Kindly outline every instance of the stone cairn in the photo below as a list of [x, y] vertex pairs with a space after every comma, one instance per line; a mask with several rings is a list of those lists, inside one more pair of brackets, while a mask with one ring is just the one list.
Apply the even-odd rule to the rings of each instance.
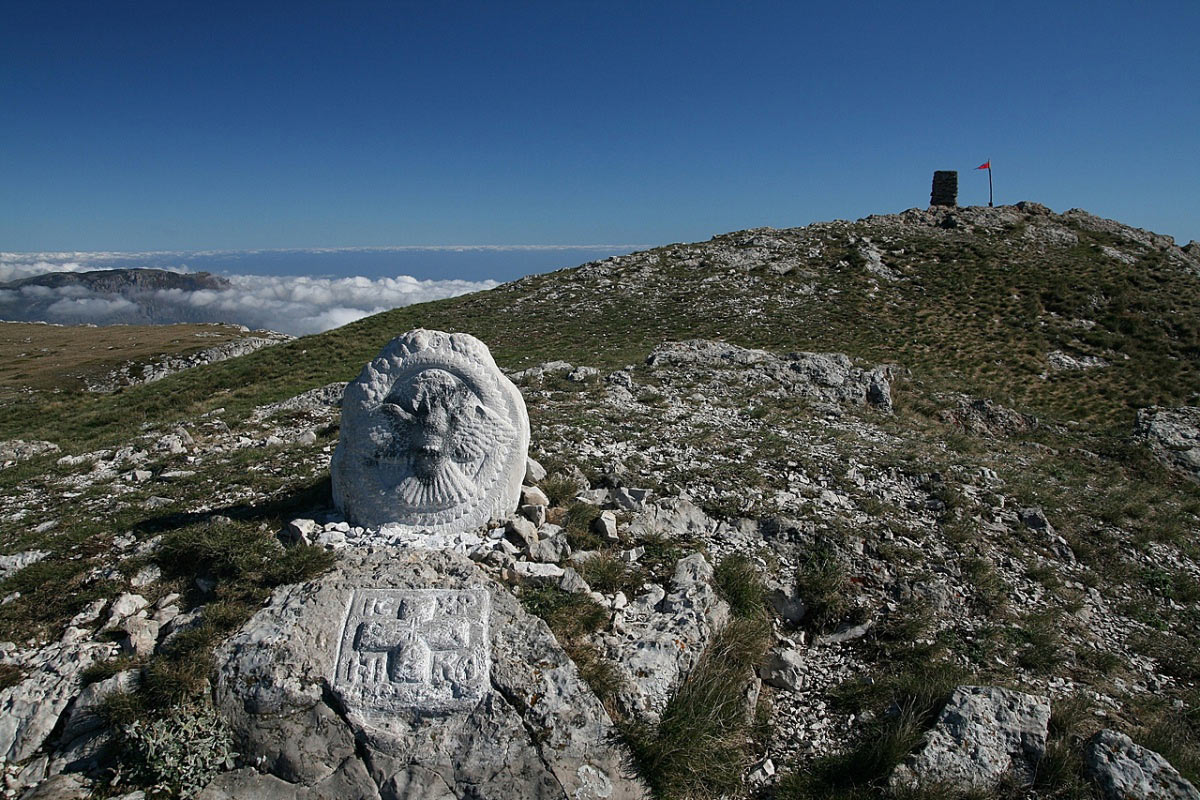
[[957, 203], [958, 175], [957, 171], [950, 171], [940, 170], [934, 172], [932, 186], [930, 206], [944, 206], [955, 207]]

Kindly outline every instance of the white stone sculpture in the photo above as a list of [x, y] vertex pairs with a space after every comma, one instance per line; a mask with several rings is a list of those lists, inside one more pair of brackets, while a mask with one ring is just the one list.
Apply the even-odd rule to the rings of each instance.
[[485, 344], [470, 335], [416, 329], [393, 339], [345, 390], [340, 435], [331, 468], [334, 502], [352, 523], [366, 527], [397, 526], [434, 533], [469, 530], [495, 519], [507, 519], [517, 507], [530, 438], [526, 407], [518, 389], [499, 371]]

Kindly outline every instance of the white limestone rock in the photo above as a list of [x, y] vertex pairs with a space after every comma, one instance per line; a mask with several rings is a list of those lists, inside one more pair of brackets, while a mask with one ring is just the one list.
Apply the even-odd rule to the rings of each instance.
[[1085, 753], [1085, 768], [1097, 784], [1106, 800], [1200, 800], [1200, 792], [1159, 754], [1135, 744], [1128, 736], [1105, 728], [1089, 739]]
[[37, 550], [31, 550], [8, 555], [0, 555], [0, 580], [6, 579], [25, 567], [42, 560], [49, 555], [49, 551]]
[[644, 796], [644, 789], [625, 773], [610, 719], [542, 620], [527, 614], [513, 596], [465, 557], [447, 551], [382, 548], [348, 550], [333, 572], [313, 582], [278, 589], [269, 604], [217, 651], [216, 704], [234, 728], [245, 762], [257, 766], [218, 777], [200, 798], [260, 797], [551, 798], [555, 800], [630, 800]]
[[1134, 433], [1135, 438], [1143, 442], [1160, 462], [1194, 481], [1200, 481], [1200, 407], [1151, 407], [1138, 410]]
[[955, 690], [934, 726], [926, 735], [922, 747], [894, 770], [890, 779], [891, 786], [898, 788], [945, 784], [964, 788], [988, 788], [1008, 773], [1025, 782], [1032, 780], [1036, 766], [1045, 753], [1051, 707], [1047, 698], [995, 687], [961, 686]]
[[702, 554], [695, 553], [678, 561], [668, 594], [656, 584], [649, 584], [647, 593], [635, 599], [621, 612], [621, 636], [608, 638], [604, 643], [607, 656], [613, 660], [618, 672], [624, 680], [625, 688], [618, 694], [617, 701], [627, 713], [649, 722], [658, 720], [672, 692], [695, 665], [708, 642], [729, 618], [729, 607], [716, 593], [712, 585], [713, 570]]
[[30, 663], [23, 664], [28, 674], [21, 682], [0, 691], [0, 766], [22, 762], [38, 751], [58, 724], [60, 717], [81, 689], [80, 674], [94, 662], [111, 656], [115, 647], [108, 643], [85, 642], [66, 644], [52, 644], [40, 650]]
[[471, 336], [418, 329], [394, 338], [345, 390], [339, 440], [331, 466], [334, 502], [352, 523], [365, 527], [397, 526], [434, 533], [480, 527], [492, 519], [508, 519], [515, 510], [528, 463], [529, 423], [524, 401], [516, 387], [498, 370], [485, 344]]
[[30, 441], [15, 439], [11, 440], [0, 441], [0, 470], [13, 465], [19, 462], [59, 451], [59, 445], [46, 441]]

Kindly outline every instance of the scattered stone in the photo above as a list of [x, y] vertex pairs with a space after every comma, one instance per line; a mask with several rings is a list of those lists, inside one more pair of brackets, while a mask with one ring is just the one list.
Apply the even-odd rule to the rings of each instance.
[[139, 614], [126, 619], [122, 626], [127, 635], [121, 640], [122, 652], [140, 658], [145, 658], [152, 654], [155, 650], [160, 630], [160, 623]]
[[1085, 768], [1100, 788], [1106, 800], [1200, 800], [1200, 792], [1160, 755], [1136, 744], [1127, 735], [1105, 728], [1096, 734], [1087, 743], [1085, 751]]
[[533, 547], [539, 540], [537, 526], [529, 520], [523, 517], [515, 517], [507, 522], [505, 528], [505, 538], [516, 546], [527, 550]]
[[758, 672], [763, 682], [771, 686], [793, 692], [798, 692], [804, 690], [804, 659], [801, 651], [793, 647], [775, 648], [769, 653], [765, 662]]
[[150, 564], [140, 569], [131, 579], [131, 586], [134, 588], [140, 588], [156, 582], [160, 580], [162, 576], [162, 570], [157, 564]]
[[547, 473], [546, 469], [537, 461], [531, 457], [527, 457], [526, 462], [526, 470], [524, 480], [524, 484], [529, 485], [537, 485], [546, 477]]
[[528, 551], [530, 560], [551, 563], [563, 562], [570, 554], [570, 548], [565, 535], [556, 535], [548, 538], [539, 539], [529, 546]]
[[523, 505], [518, 508], [518, 514], [531, 522], [536, 528], [540, 528], [545, 524], [547, 516], [547, 507], [543, 505]]
[[319, 526], [317, 522], [311, 519], [298, 518], [290, 521], [281, 536], [285, 544], [294, 544], [312, 545], [315, 541]]
[[522, 486], [520, 490], [520, 505], [550, 506], [550, 502], [542, 490], [533, 486]]
[[547, 563], [523, 561], [517, 561], [512, 568], [519, 578], [533, 585], [558, 585], [565, 574], [565, 569], [552, 563]]
[[117, 629], [122, 621], [148, 607], [149, 603], [144, 597], [138, 594], [123, 593], [113, 602], [110, 612], [110, 617], [101, 630], [103, 632]]
[[34, 440], [22, 440], [21, 439], [0, 441], [0, 470], [29, 459], [59, 451], [59, 446], [51, 442]]
[[607, 543], [615, 543], [620, 541], [617, 529], [617, 523], [615, 514], [611, 511], [603, 511], [599, 516], [592, 520], [590, 526], [592, 531], [602, 538]]

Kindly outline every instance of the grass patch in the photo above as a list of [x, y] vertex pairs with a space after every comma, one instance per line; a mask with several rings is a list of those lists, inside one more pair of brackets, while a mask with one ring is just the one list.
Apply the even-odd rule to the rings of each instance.
[[765, 606], [765, 591], [758, 571], [750, 559], [742, 555], [731, 555], [722, 560], [714, 570], [715, 587], [730, 606], [732, 613], [741, 617], [752, 618], [763, 613]]
[[612, 594], [618, 591], [630, 592], [643, 583], [643, 576], [640, 570], [632, 569], [609, 551], [600, 551], [591, 557], [574, 562], [575, 569], [593, 590], [608, 594]]
[[846, 617], [851, 607], [849, 596], [849, 582], [844, 565], [835, 548], [827, 542], [820, 541], [801, 555], [801, 560], [796, 571], [796, 592], [806, 605], [804, 624], [812, 630], [823, 632], [831, 630]]
[[619, 726], [631, 752], [635, 768], [659, 798], [716, 798], [740, 788], [742, 772], [751, 764], [756, 731], [761, 739], [762, 718], [748, 703], [747, 690], [755, 668], [761, 662], [772, 640], [772, 629], [765, 602], [765, 591], [757, 571], [747, 558], [735, 555], [725, 558], [715, 569], [716, 588], [730, 604], [732, 617], [709, 644], [699, 661], [673, 694], [657, 726], [628, 720]]
[[614, 718], [618, 715], [614, 700], [623, 687], [623, 681], [616, 668], [585, 637], [604, 627], [608, 620], [608, 610], [587, 596], [569, 593], [555, 587], [525, 587], [520, 596], [521, 601], [527, 611], [545, 620], [560, 644], [578, 668], [580, 675]]

